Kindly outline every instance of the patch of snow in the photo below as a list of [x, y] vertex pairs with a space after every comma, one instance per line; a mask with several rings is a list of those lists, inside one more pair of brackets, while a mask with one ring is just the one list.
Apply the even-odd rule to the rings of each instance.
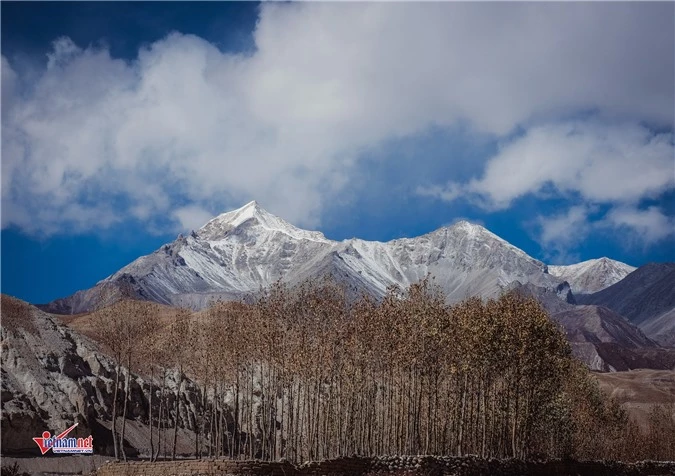
[[564, 266], [558, 266], [552, 265], [548, 267], [549, 273], [554, 276], [566, 281], [569, 283], [573, 293], [578, 294], [591, 294], [602, 290], [620, 281], [637, 268], [630, 265], [604, 257], [602, 258], [589, 260], [575, 264]]

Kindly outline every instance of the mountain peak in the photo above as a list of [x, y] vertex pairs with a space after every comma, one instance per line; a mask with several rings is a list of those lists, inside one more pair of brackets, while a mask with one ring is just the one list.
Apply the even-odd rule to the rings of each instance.
[[608, 287], [616, 283], [624, 278], [637, 268], [606, 257], [591, 259], [575, 264], [563, 266], [549, 266], [549, 273], [570, 283], [573, 292], [577, 294], [592, 294]]
[[321, 232], [302, 230], [262, 208], [256, 200], [253, 200], [239, 208], [219, 215], [212, 219], [197, 232], [198, 236], [202, 239], [213, 241], [221, 239], [231, 230], [240, 227], [246, 223], [250, 223], [258, 227], [271, 232], [280, 232], [298, 239], [306, 239], [314, 241], [327, 241]]
[[199, 230], [201, 231], [210, 230], [216, 225], [220, 225], [220, 228], [227, 227], [234, 228], [253, 218], [263, 219], [269, 216], [273, 216], [259, 205], [257, 201], [253, 200], [237, 209], [222, 213], [212, 219]]
[[252, 200], [240, 208], [239, 210], [251, 209], [256, 210], [262, 210], [264, 211], [256, 200]]
[[440, 229], [453, 230], [467, 236], [469, 239], [489, 239], [496, 240], [509, 246], [518, 249], [522, 254], [526, 254], [524, 252], [499, 236], [489, 230], [482, 225], [465, 220], [459, 220], [448, 226]]
[[459, 229], [464, 230], [470, 233], [479, 233], [483, 231], [489, 231], [482, 226], [478, 224], [473, 223], [466, 220], [460, 220], [451, 225], [451, 228], [455, 228]]
[[624, 267], [629, 265], [611, 259], [607, 257], [600, 257], [600, 258], [588, 260], [588, 263], [600, 268], [613, 267], [611, 266], [618, 267]]

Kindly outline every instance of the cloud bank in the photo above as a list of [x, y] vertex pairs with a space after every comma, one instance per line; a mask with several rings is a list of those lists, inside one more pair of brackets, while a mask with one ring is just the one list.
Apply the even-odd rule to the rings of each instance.
[[[672, 133], [654, 133], [645, 127], [637, 124], [602, 124], [595, 121], [584, 121], [532, 127], [523, 135], [503, 144], [498, 153], [487, 161], [482, 176], [465, 183], [451, 182], [443, 186], [420, 187], [418, 193], [448, 201], [465, 198], [488, 210], [508, 209], [518, 198], [533, 194], [544, 200], [551, 197], [567, 197], [572, 204], [566, 212], [553, 216], [538, 216], [537, 220], [540, 226], [539, 241], [546, 249], [566, 248], [583, 240], [592, 229], [619, 228], [631, 232], [633, 241], [650, 244], [675, 234], [675, 220], [659, 207], [639, 208], [643, 201], [656, 198], [675, 187], [675, 159]], [[610, 208], [604, 216], [595, 216], [593, 228], [589, 221], [591, 209], [602, 205]]]
[[[245, 55], [225, 53], [199, 37], [174, 33], [141, 49], [133, 62], [111, 57], [106, 48], [77, 45], [67, 38], [56, 38], [40, 76], [30, 81], [2, 55], [2, 227], [14, 226], [33, 234], [89, 231], [136, 219], [157, 230], [196, 227], [208, 216], [255, 198], [265, 207], [301, 226], [318, 226], [323, 208], [363, 166], [363, 154], [387, 141], [460, 124], [503, 143], [497, 156], [487, 159], [483, 175], [467, 183], [421, 184], [420, 192], [448, 200], [468, 195], [487, 209], [506, 208], [522, 194], [553, 192], [613, 206], [605, 221], [638, 231], [648, 239], [657, 239], [668, 219], [659, 208], [641, 209], [638, 203], [673, 186], [673, 3], [575, 3], [571, 4], [527, 3], [510, 4], [458, 3], [345, 4], [325, 3], [262, 4], [254, 36], [256, 51]], [[582, 112], [593, 119], [579, 121]]]

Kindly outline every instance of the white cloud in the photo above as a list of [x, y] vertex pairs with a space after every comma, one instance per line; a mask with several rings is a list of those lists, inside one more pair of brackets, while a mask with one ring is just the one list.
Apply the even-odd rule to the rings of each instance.
[[10, 109], [16, 93], [16, 74], [4, 56], [2, 56], [0, 61], [1, 77], [1, 100], [0, 104], [2, 112], [2, 117], [4, 122], [5, 111]]
[[545, 193], [551, 186], [561, 195], [577, 194], [589, 203], [636, 203], [641, 199], [655, 196], [673, 186], [675, 178], [673, 174], [673, 136], [669, 133], [655, 134], [645, 127], [635, 124], [608, 125], [593, 121], [534, 126], [523, 135], [504, 145], [495, 156], [488, 160], [482, 176], [465, 184], [450, 183], [446, 187], [422, 189], [421, 193], [452, 201], [464, 194], [477, 200], [488, 208], [501, 209], [510, 207], [514, 200], [531, 193]]
[[540, 216], [535, 219], [535, 237], [551, 262], [569, 264], [578, 261], [578, 255], [571, 252], [592, 233], [596, 233], [618, 237], [625, 248], [646, 247], [660, 241], [669, 240], [675, 244], [675, 219], [666, 215], [655, 206], [642, 209], [631, 206], [618, 206], [599, 216], [597, 207], [582, 205], [575, 205], [561, 213], [551, 216]]
[[601, 225], [608, 226], [622, 231], [626, 231], [636, 239], [633, 240], [646, 245], [666, 239], [671, 239], [671, 244], [675, 247], [675, 219], [666, 215], [656, 207], [654, 206], [645, 209], [639, 209], [627, 207], [621, 207], [611, 210], [606, 216]]
[[458, 184], [454, 183], [450, 183], [445, 186], [436, 185], [426, 186], [417, 186], [416, 192], [418, 195], [437, 198], [444, 201], [451, 202], [461, 197], [463, 193], [462, 187]]
[[[448, 201], [464, 198], [488, 210], [509, 209], [517, 199], [532, 194], [542, 199], [550, 197], [569, 198], [568, 203], [578, 203], [553, 216], [536, 216], [535, 237], [545, 250], [550, 250], [558, 260], [593, 231], [621, 229], [629, 239], [623, 240], [626, 244], [652, 244], [669, 236], [675, 229], [675, 223], [656, 206], [643, 211], [639, 206], [643, 200], [657, 197], [675, 186], [675, 152], [672, 133], [654, 133], [645, 127], [635, 124], [607, 124], [592, 120], [534, 126], [523, 135], [504, 144], [496, 155], [487, 161], [482, 176], [465, 183], [450, 183], [442, 187], [435, 185], [419, 189], [417, 193]], [[610, 209], [604, 216], [588, 217], [600, 204]]]
[[586, 206], [574, 206], [565, 212], [554, 216], [544, 216], [538, 217], [538, 222], [541, 229], [540, 237], [540, 241], [546, 248], [559, 250], [565, 249], [572, 243], [577, 243], [583, 240], [589, 233], [589, 223], [587, 222], [589, 211]]
[[[300, 225], [313, 226], [319, 222], [322, 207], [358, 169], [360, 153], [393, 138], [413, 135], [430, 127], [464, 124], [495, 137], [582, 110], [595, 110], [600, 120], [628, 118], [670, 128], [673, 122], [673, 4], [425, 3], [293, 3], [262, 5], [254, 37], [257, 50], [249, 56], [226, 54], [196, 36], [174, 34], [143, 49], [134, 63], [111, 58], [107, 49], [79, 46], [64, 37], [56, 41], [43, 74], [21, 94], [5, 98], [5, 77], [14, 73], [3, 55], [3, 109], [2, 174], [3, 226], [15, 225], [33, 233], [96, 228], [132, 218], [152, 222], [155, 217], [172, 216], [183, 226], [177, 203], [189, 202], [200, 208], [229, 208], [254, 198], [267, 208]], [[658, 190], [663, 147], [668, 148], [667, 137], [653, 138], [638, 128], [628, 128], [636, 134], [615, 147], [627, 157], [650, 152], [640, 165], [653, 164], [655, 171], [637, 183], [619, 182], [633, 198]], [[623, 167], [613, 179], [622, 180], [631, 172], [621, 158], [602, 164], [614, 151], [607, 149], [588, 166], [573, 160], [573, 169], [589, 174], [583, 190], [591, 194], [594, 180], [605, 179], [616, 161]], [[488, 166], [485, 181], [472, 183], [472, 190], [502, 204], [523, 191], [518, 184], [502, 185], [496, 192], [480, 188], [491, 180]], [[569, 144], [559, 131], [535, 127], [520, 145], [533, 150], [552, 137]], [[526, 180], [534, 188], [544, 176], [563, 177], [558, 185], [571, 191], [574, 177], [551, 164], [548, 171]], [[583, 153], [588, 143], [605, 145], [610, 141], [591, 137], [604, 131], [599, 125], [575, 145]], [[611, 190], [603, 185], [595, 193], [598, 199], [614, 199]], [[109, 219], [96, 220], [96, 210]]]
[[69, 37], [61, 37], [54, 40], [52, 47], [53, 51], [47, 54], [48, 61], [47, 66], [48, 69], [52, 69], [59, 66], [66, 65], [71, 60], [76, 58], [82, 54], [82, 49], [75, 44]]
[[186, 231], [191, 230], [196, 230], [200, 228], [210, 220], [213, 216], [213, 214], [198, 206], [190, 205], [189, 206], [181, 207], [175, 210], [173, 214], [180, 224], [182, 230]]

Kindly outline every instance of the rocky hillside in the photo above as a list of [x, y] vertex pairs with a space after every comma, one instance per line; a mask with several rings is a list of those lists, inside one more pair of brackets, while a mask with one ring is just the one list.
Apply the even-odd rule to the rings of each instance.
[[646, 335], [664, 345], [675, 346], [675, 263], [650, 263], [629, 274], [626, 278], [599, 292], [588, 296], [581, 297], [580, 301], [585, 304], [593, 304], [605, 306], [620, 314], [642, 329]]
[[567, 284], [560, 285], [555, 291], [529, 284], [514, 283], [510, 288], [512, 291], [536, 298], [561, 327], [571, 345], [574, 355], [583, 362], [592, 370], [607, 372], [644, 368], [657, 369], [675, 369], [675, 349], [665, 349], [649, 338], [636, 326], [620, 315], [606, 307], [593, 305], [578, 305]]
[[[110, 453], [112, 444], [110, 426], [114, 388], [114, 364], [101, 350], [95, 342], [64, 325], [54, 316], [45, 313], [22, 301], [3, 295], [1, 304], [2, 370], [2, 455], [40, 453], [32, 438], [40, 435], [43, 431], [60, 432], [75, 423], [79, 424], [74, 431], [74, 436], [93, 435], [96, 454]], [[144, 443], [147, 439], [138, 436], [148, 431], [147, 427], [149, 407], [147, 399], [149, 380], [132, 374], [130, 384], [130, 421], [127, 431], [127, 445], [131, 453], [148, 449], [143, 447], [134, 447], [135, 440]], [[190, 422], [190, 417], [199, 401], [194, 384], [188, 381], [180, 406], [186, 422]], [[191, 451], [190, 432], [181, 430], [180, 435], [180, 448], [186, 453]], [[176, 373], [168, 377], [168, 388], [175, 388]], [[123, 401], [124, 395], [121, 389], [119, 404]], [[123, 368], [123, 379], [127, 371]]]

